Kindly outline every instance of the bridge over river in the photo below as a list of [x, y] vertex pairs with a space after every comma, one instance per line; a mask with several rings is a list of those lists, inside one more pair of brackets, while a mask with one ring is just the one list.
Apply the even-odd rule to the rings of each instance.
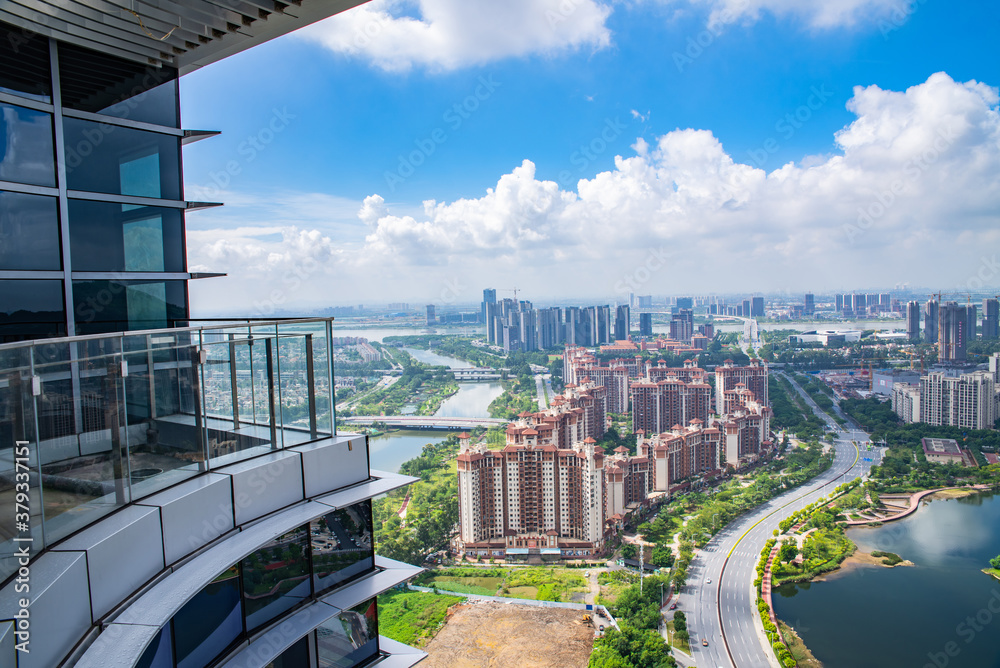
[[424, 416], [401, 415], [403, 416], [355, 416], [338, 418], [338, 422], [342, 425], [358, 425], [369, 426], [375, 422], [379, 422], [391, 427], [406, 429], [447, 430], [468, 430], [478, 427], [487, 427], [504, 426], [511, 421], [503, 419]]

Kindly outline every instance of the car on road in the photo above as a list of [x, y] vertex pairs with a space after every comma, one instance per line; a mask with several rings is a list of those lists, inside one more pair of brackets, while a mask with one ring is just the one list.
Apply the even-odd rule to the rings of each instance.
[[706, 579], [706, 584], [711, 584], [712, 582], [713, 581], [709, 578], [710, 579]]
[[708, 643], [707, 639], [703, 638], [702, 638], [701, 642], [703, 646], [707, 647], [709, 643]]
[[677, 603], [673, 603], [669, 606], [669, 610], [674, 610], [678, 608]]

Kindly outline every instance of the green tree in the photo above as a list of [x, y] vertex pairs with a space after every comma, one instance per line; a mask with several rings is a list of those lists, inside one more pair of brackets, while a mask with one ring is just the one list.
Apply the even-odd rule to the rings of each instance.
[[659, 543], [653, 548], [650, 561], [651, 561], [652, 565], [662, 568], [668, 568], [673, 565], [674, 559], [673, 553], [668, 546]]
[[992, 568], [996, 569], [1000, 569], [1000, 555], [998, 555], [998, 556], [990, 560], [990, 564]]
[[621, 552], [623, 559], [634, 559], [638, 556], [638, 551], [635, 545], [627, 543], [622, 546]]
[[781, 562], [792, 562], [799, 553], [799, 549], [797, 543], [794, 539], [791, 539], [783, 542], [778, 554], [778, 557]]

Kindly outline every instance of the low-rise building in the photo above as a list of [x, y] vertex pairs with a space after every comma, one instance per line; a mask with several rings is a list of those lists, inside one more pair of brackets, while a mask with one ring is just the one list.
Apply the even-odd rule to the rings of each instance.
[[929, 438], [922, 438], [921, 442], [924, 454], [928, 461], [932, 463], [947, 464], [954, 464], [965, 465], [965, 459], [962, 450], [954, 439]]

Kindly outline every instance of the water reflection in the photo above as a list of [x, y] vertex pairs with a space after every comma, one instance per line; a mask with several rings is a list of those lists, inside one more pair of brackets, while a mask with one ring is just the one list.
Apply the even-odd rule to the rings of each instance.
[[948, 665], [1000, 668], [1000, 615], [992, 615], [988, 633], [976, 633], [972, 641], [956, 633], [964, 621], [988, 604], [993, 591], [1000, 591], [1000, 584], [981, 571], [1000, 550], [1000, 494], [963, 499], [935, 500], [910, 517], [878, 528], [853, 529], [847, 533], [865, 552], [875, 549], [892, 552], [913, 562], [916, 566], [889, 568], [856, 565], [827, 581], [775, 587], [774, 606], [779, 617], [796, 627], [818, 660], [828, 667], [872, 668], [890, 666], [943, 666], [933, 661], [950, 642], [961, 654]]

